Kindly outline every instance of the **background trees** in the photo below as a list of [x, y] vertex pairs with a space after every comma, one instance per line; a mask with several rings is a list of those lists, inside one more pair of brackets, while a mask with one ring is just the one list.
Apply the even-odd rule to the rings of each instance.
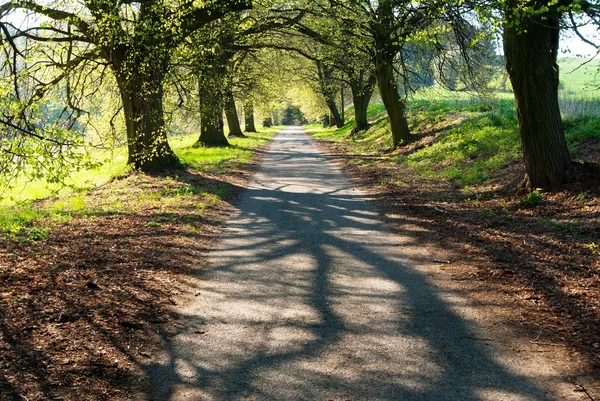
[[364, 103], [371, 92], [372, 75], [376, 80], [379, 94], [387, 110], [394, 147], [410, 142], [410, 130], [406, 115], [406, 101], [408, 96], [419, 88], [429, 74], [435, 58], [447, 61], [449, 52], [453, 54], [456, 61], [454, 68], [460, 64], [462, 69], [475, 70], [471, 55], [477, 29], [472, 26], [473, 18], [469, 19], [468, 12], [461, 11], [458, 4], [433, 2], [417, 3], [408, 1], [388, 0], [373, 2], [361, 0], [334, 0], [314, 11], [321, 18], [309, 26], [301, 25], [299, 31], [329, 49], [330, 63], [342, 72], [354, 95], [357, 130], [366, 128]]

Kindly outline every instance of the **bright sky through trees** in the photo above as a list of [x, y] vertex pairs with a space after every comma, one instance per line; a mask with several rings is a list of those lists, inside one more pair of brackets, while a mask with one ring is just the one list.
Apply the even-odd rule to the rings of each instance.
[[[565, 30], [561, 39], [560, 48], [561, 53], [558, 57], [575, 57], [575, 56], [588, 58], [596, 56], [598, 54], [598, 50], [591, 45], [582, 41], [582, 40], [573, 33]], [[597, 27], [588, 25], [580, 28], [580, 33], [585, 37], [595, 43], [600, 43], [600, 35]]]

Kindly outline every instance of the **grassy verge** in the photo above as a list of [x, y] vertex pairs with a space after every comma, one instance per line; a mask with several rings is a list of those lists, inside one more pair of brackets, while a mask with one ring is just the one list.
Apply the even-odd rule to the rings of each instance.
[[[149, 185], [145, 177], [135, 174], [126, 174], [126, 156], [122, 150], [115, 151], [112, 161], [95, 170], [76, 172], [69, 179], [76, 187], [64, 188], [47, 185], [41, 182], [23, 183], [18, 190], [13, 190], [12, 199], [4, 201], [0, 206], [0, 235], [26, 242], [40, 239], [46, 236], [50, 228], [59, 223], [67, 222], [75, 216], [86, 216], [90, 217], [111, 213], [132, 213], [141, 208], [189, 201], [193, 198], [198, 208], [204, 208], [229, 195], [224, 186], [199, 186], [193, 183], [179, 182], [191, 169], [196, 175], [209, 174], [214, 177], [224, 176], [235, 172], [239, 167], [249, 163], [258, 149], [266, 144], [278, 129], [273, 128], [262, 130], [245, 138], [230, 139], [231, 146], [215, 148], [197, 148], [193, 146], [197, 138], [192, 135], [173, 139], [171, 143], [173, 148], [186, 168], [181, 174], [174, 172]], [[103, 192], [103, 197], [89, 195], [95, 192]], [[106, 189], [102, 186], [110, 182]]]
[[[382, 104], [370, 105], [369, 116], [373, 126], [368, 130], [351, 137], [352, 119], [341, 129], [329, 129], [311, 130], [316, 138], [346, 145], [348, 153], [365, 156], [354, 158], [352, 162], [359, 165], [369, 165], [383, 158], [392, 164], [413, 169], [423, 178], [441, 178], [449, 181], [459, 189], [471, 192], [474, 187], [486, 184], [490, 178], [512, 163], [521, 160], [521, 147], [514, 101], [508, 96], [488, 102], [475, 98], [428, 100], [421, 97], [410, 101], [408, 111], [410, 124], [415, 140], [409, 146], [391, 152], [391, 136], [387, 120], [383, 117]], [[566, 139], [572, 151], [584, 142], [600, 138], [600, 116], [584, 114], [591, 101], [587, 99], [568, 100], [571, 104], [571, 114], [565, 116]]]

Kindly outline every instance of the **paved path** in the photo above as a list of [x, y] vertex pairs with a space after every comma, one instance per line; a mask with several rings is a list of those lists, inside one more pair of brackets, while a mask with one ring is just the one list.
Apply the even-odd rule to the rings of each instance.
[[276, 137], [258, 172], [254, 183], [239, 203], [240, 214], [229, 222], [220, 245], [211, 255], [211, 266], [204, 271], [198, 298], [182, 312], [188, 315], [190, 327], [173, 337], [161, 364], [152, 368], [153, 400], [395, 400], [557, 400], [543, 390], [541, 376], [551, 376], [553, 372], [535, 367], [531, 374], [527, 364], [506, 353], [459, 311], [466, 301], [456, 294], [434, 286], [424, 274], [413, 268], [403, 255], [402, 239], [389, 233], [365, 195], [354, 188], [340, 170], [324, 159], [306, 134], [298, 129], [287, 129]]

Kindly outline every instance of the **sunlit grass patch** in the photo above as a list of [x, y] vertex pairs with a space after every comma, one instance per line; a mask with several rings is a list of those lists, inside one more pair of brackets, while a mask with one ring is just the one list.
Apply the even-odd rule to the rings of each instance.
[[202, 171], [210, 170], [218, 173], [233, 168], [236, 163], [248, 163], [254, 155], [255, 150], [264, 145], [272, 138], [279, 128], [266, 129], [256, 133], [248, 133], [246, 138], [229, 138], [228, 140], [231, 146], [225, 147], [194, 147], [197, 137], [192, 140], [188, 138], [184, 138], [173, 143], [176, 152], [182, 163]]
[[[136, 214], [143, 210], [154, 210], [159, 213], [166, 208], [176, 208], [200, 218], [206, 210], [230, 196], [232, 192], [231, 186], [224, 182], [205, 185], [201, 176], [190, 182], [186, 181], [191, 173], [185, 170], [175, 171], [170, 175], [153, 177], [130, 172], [126, 174], [126, 152], [122, 149], [114, 152], [112, 162], [93, 170], [74, 172], [70, 179], [75, 185], [68, 187], [49, 186], [42, 182], [23, 182], [21, 191], [0, 204], [0, 236], [27, 241], [43, 239], [55, 224], [68, 221], [74, 217], [90, 217], [117, 214]], [[265, 145], [281, 127], [276, 127], [249, 134], [247, 138], [230, 138], [231, 146], [222, 148], [193, 148], [198, 135], [188, 135], [172, 139], [170, 143], [184, 165], [196, 170], [195, 174], [209, 173], [213, 175], [228, 174], [251, 161], [257, 149]], [[155, 222], [160, 225], [168, 221], [157, 217]], [[106, 157], [105, 153], [97, 156]]]
[[112, 150], [99, 150], [93, 153], [93, 160], [102, 163], [100, 167], [93, 169], [85, 169], [72, 172], [64, 183], [51, 184], [41, 180], [32, 180], [24, 178], [14, 183], [14, 186], [0, 193], [0, 204], [8, 205], [24, 201], [43, 199], [52, 196], [83, 191], [94, 188], [107, 182], [113, 178], [122, 175], [126, 170], [127, 155], [124, 148]]
[[481, 183], [485, 181], [491, 171], [499, 169], [507, 162], [519, 156], [520, 146], [517, 134], [514, 129], [499, 129], [495, 127], [483, 126], [476, 124], [466, 124], [465, 126], [454, 130], [433, 145], [412, 154], [407, 157], [398, 159], [398, 163], [404, 163], [418, 171], [424, 176], [445, 178], [451, 180], [459, 187]]
[[46, 236], [51, 226], [59, 222], [64, 222], [70, 220], [73, 216], [86, 214], [94, 212], [88, 204], [84, 194], [76, 194], [71, 196], [48, 201], [43, 205], [33, 201], [22, 202], [11, 205], [4, 205], [0, 206], [0, 236], [10, 237], [24, 241], [33, 240], [40, 240]]
[[[15, 183], [14, 187], [6, 190], [0, 194], [0, 205], [8, 206], [27, 201], [43, 199], [53, 196], [61, 196], [85, 191], [95, 188], [127, 173], [127, 156], [125, 147], [111, 150], [98, 150], [93, 153], [93, 161], [102, 162], [99, 168], [74, 171], [64, 183], [58, 184], [51, 184], [38, 180], [23, 179]], [[204, 170], [216, 167], [218, 171], [225, 171], [232, 166], [231, 162], [247, 163], [253, 155], [254, 150], [269, 141], [272, 136], [282, 127], [273, 127], [271, 128], [262, 128], [259, 133], [248, 134], [248, 138], [241, 138], [229, 139], [233, 147], [217, 148], [203, 148], [193, 149], [192, 145], [199, 139], [197, 134], [188, 135], [171, 138], [169, 142], [176, 153], [184, 164]]]
[[[393, 152], [388, 120], [379, 116], [384, 105], [371, 105], [369, 119], [375, 122], [369, 130], [351, 137], [347, 136], [353, 127], [351, 123], [338, 130], [327, 129], [314, 133], [315, 138], [346, 144], [347, 152], [356, 156], [349, 162], [366, 166], [382, 161], [396, 163], [400, 170], [404, 166], [412, 169], [425, 178], [441, 178], [454, 184], [458, 189], [469, 190], [473, 187], [486, 183], [493, 174], [500, 171], [514, 161], [523, 159], [515, 105], [511, 96], [499, 96], [495, 99], [487, 100], [460, 92], [454, 99], [441, 95], [435, 100], [421, 93], [408, 101], [408, 119], [416, 142]], [[564, 124], [567, 141], [572, 151], [583, 141], [600, 137], [600, 116], [585, 110], [595, 108], [600, 111], [600, 102], [593, 99], [572, 99], [573, 106], [578, 105], [582, 107], [578, 113], [573, 110], [565, 114]]]
[[559, 58], [558, 63], [560, 70], [560, 83], [559, 92], [562, 97], [600, 97], [600, 60], [596, 59], [592, 60], [588, 60], [580, 58], [569, 57], [567, 58]]

